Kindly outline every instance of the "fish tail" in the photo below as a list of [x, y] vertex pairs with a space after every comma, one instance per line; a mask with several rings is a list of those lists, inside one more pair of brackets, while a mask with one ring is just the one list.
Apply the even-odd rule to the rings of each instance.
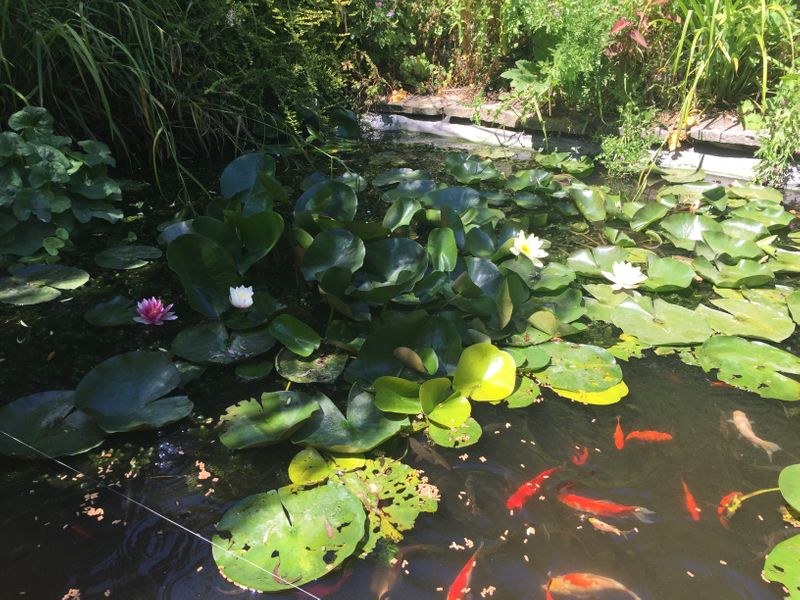
[[770, 462], [772, 462], [772, 457], [775, 452], [782, 450], [782, 448], [775, 443], [767, 441], [763, 441], [760, 445], [767, 454]]
[[654, 521], [653, 515], [655, 515], [655, 512], [643, 507], [637, 507], [633, 512], [633, 516], [639, 520], [644, 523], [653, 523]]

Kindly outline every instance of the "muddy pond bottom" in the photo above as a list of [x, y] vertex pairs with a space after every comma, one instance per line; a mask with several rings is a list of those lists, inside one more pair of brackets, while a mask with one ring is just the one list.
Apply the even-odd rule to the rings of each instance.
[[[762, 558], [776, 543], [796, 532], [781, 520], [779, 494], [766, 494], [746, 503], [724, 528], [715, 508], [726, 493], [773, 487], [780, 469], [800, 457], [797, 420], [784, 406], [714, 382], [701, 372], [667, 356], [631, 361], [624, 367], [631, 394], [616, 406], [580, 406], [545, 392], [545, 401], [517, 411], [483, 404], [475, 409], [484, 431], [479, 443], [461, 450], [412, 445], [403, 461], [421, 469], [442, 494], [437, 514], [423, 514], [393, 554], [379, 551], [365, 560], [349, 559], [344, 567], [303, 588], [315, 597], [337, 599], [444, 599], [452, 581], [481, 544], [469, 587], [472, 598], [544, 598], [548, 578], [571, 572], [588, 572], [614, 578], [642, 599], [782, 598], [780, 587], [761, 581]], [[83, 478], [52, 462], [21, 464], [2, 459], [0, 522], [4, 535], [4, 598], [224, 599], [263, 596], [227, 583], [215, 567], [209, 544], [176, 524], [210, 540], [220, 517], [237, 499], [287, 483], [285, 467], [295, 449], [279, 447], [232, 453], [220, 445], [208, 425], [200, 420], [161, 432], [111, 438], [113, 444], [85, 456], [63, 460], [88, 476]], [[597, 530], [583, 514], [557, 501], [561, 492], [649, 508], [648, 519], [600, 517], [625, 535]], [[759, 436], [783, 447], [770, 462], [765, 452], [740, 437], [729, 420], [734, 410], [745, 411]], [[674, 439], [660, 444], [631, 440], [619, 451], [613, 441], [618, 416], [624, 431], [651, 429], [672, 433]], [[552, 467], [559, 467], [513, 516], [506, 507], [507, 498], [524, 482]], [[86, 479], [92, 477], [163, 515], [159, 517]], [[702, 512], [696, 522], [685, 507], [684, 480]], [[625, 598], [631, 595], [613, 590], [582, 597]], [[309, 598], [302, 592], [262, 594], [274, 598]]]

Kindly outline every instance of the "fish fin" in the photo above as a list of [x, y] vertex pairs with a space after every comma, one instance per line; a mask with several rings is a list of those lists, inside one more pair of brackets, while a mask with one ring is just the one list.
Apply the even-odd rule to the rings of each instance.
[[782, 450], [782, 448], [776, 444], [772, 442], [767, 441], [763, 441], [761, 446], [767, 454], [770, 462], [772, 462], [772, 458], [774, 453], [778, 451]]
[[653, 523], [654, 521], [653, 517], [656, 513], [655, 512], [643, 507], [637, 507], [633, 512], [633, 516], [639, 520], [644, 523]]

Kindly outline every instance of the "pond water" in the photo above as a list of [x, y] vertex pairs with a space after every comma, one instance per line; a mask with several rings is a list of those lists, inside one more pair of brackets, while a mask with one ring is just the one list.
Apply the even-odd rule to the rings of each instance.
[[[521, 409], [477, 403], [472, 413], [484, 431], [478, 444], [458, 449], [431, 447], [420, 432], [410, 447], [406, 438], [391, 440], [381, 451], [420, 469], [441, 492], [437, 513], [419, 515], [415, 528], [405, 533], [393, 561], [387, 550], [345, 562], [343, 567], [298, 591], [270, 594], [275, 598], [444, 598], [452, 581], [480, 545], [469, 589], [473, 598], [544, 598], [549, 576], [586, 571], [616, 579], [641, 598], [782, 598], [781, 589], [762, 580], [763, 558], [775, 544], [794, 534], [778, 514], [779, 494], [768, 493], [747, 503], [724, 528], [715, 508], [726, 493], [774, 487], [781, 468], [800, 461], [799, 410], [726, 385], [674, 356], [650, 356], [621, 363], [630, 394], [612, 406], [582, 406], [543, 389], [543, 401]], [[219, 575], [208, 542], [225, 510], [241, 498], [290, 483], [285, 469], [299, 447], [285, 444], [233, 453], [220, 443], [214, 425], [227, 406], [283, 385], [275, 379], [244, 383], [229, 368], [212, 368], [186, 388], [196, 408], [191, 418], [154, 432], [116, 434], [88, 454], [60, 459], [82, 476], [52, 461], [21, 462], [0, 456], [0, 526], [3, 532], [4, 598], [247, 598], [259, 595], [231, 584]], [[199, 321], [180, 300], [181, 288], [162, 260], [136, 271], [105, 271], [92, 265], [93, 253], [133, 231], [142, 243], [155, 243], [154, 224], [171, 216], [168, 210], [152, 215], [146, 203], [154, 194], [145, 190], [130, 194], [126, 214], [136, 214], [139, 201], [146, 216], [121, 226], [95, 228], [68, 262], [91, 271], [91, 283], [54, 302], [24, 308], [0, 307], [3, 403], [45, 389], [72, 389], [86, 372], [106, 358], [129, 350], [167, 348], [180, 327]], [[82, 312], [120, 292], [136, 299], [155, 294], [176, 303], [179, 320], [161, 327], [96, 329], [82, 321]], [[558, 494], [568, 492], [654, 510], [649, 523], [632, 518], [602, 518], [625, 532], [624, 537], [595, 529], [580, 513], [557, 501]], [[436, 170], [443, 158], [437, 149], [384, 145], [370, 147], [352, 168], [369, 178], [382, 169], [403, 164]], [[270, 264], [283, 267], [270, 286], [279, 299], [300, 311], [309, 308], [314, 294], [291, 268], [288, 251], [277, 247]], [[759, 436], [782, 446], [772, 459], [741, 437], [730, 420], [734, 410], [745, 411]], [[511, 515], [505, 500], [524, 482], [552, 467], [559, 467], [534, 497]], [[629, 441], [621, 451], [613, 443], [618, 418], [623, 429], [669, 431], [674, 439], [663, 443]], [[685, 507], [684, 480], [702, 512], [696, 522]], [[613, 590], [582, 597], [627, 598], [632, 595]], [[346, 387], [324, 386], [333, 399], [346, 397]], [[798, 352], [796, 334], [780, 346]], [[589, 456], [581, 466], [572, 460], [585, 447]], [[309, 324], [324, 327], [324, 318], [308, 313]], [[556, 229], [544, 229], [543, 236], [557, 238]]]

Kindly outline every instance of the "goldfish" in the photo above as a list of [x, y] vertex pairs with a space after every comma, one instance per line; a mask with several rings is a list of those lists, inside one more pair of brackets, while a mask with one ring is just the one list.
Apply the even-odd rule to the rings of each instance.
[[567, 506], [576, 510], [596, 515], [608, 517], [617, 517], [631, 515], [643, 522], [653, 522], [650, 516], [656, 513], [643, 507], [630, 505], [624, 505], [604, 500], [598, 500], [573, 494], [565, 494], [563, 493], [558, 496], [558, 500]]
[[609, 533], [626, 538], [627, 540], [627, 534], [635, 530], [624, 531], [595, 517], [590, 517], [586, 520], [597, 530], [605, 533]]
[[617, 417], [617, 423], [614, 435], [614, 442], [616, 449], [621, 450], [624, 448], [625, 441], [625, 437], [620, 424], [620, 417]]
[[476, 562], [476, 559], [483, 546], [482, 542], [481, 544], [472, 556], [463, 567], [449, 588], [447, 596], [447, 600], [463, 600], [466, 594], [469, 590], [472, 573]]
[[771, 463], [773, 454], [782, 449], [777, 444], [759, 438], [753, 431], [751, 423], [746, 414], [742, 411], [737, 410], [733, 412], [731, 422], [734, 424], [741, 435], [755, 446], [763, 449], [767, 454]]
[[689, 513], [693, 521], [699, 521], [700, 517], [701, 509], [697, 505], [694, 498], [689, 489], [685, 481], [681, 478], [681, 483], [683, 488], [684, 494], [685, 507]]
[[649, 442], [660, 442], [669, 441], [674, 438], [671, 434], [663, 432], [650, 430], [636, 430], [628, 433], [625, 437], [625, 442], [632, 440], [639, 440]]
[[720, 522], [727, 529], [729, 520], [742, 505], [743, 492], [739, 491], [733, 491], [724, 496], [720, 501], [717, 510]]
[[578, 466], [582, 466], [587, 461], [588, 457], [588, 448], [584, 446], [580, 452], [576, 450], [574, 454], [571, 458], [571, 460], [574, 464]]
[[555, 467], [541, 472], [534, 478], [524, 483], [507, 499], [506, 504], [507, 508], [512, 511], [515, 509], [521, 509], [528, 498], [539, 492], [544, 482], [550, 475], [556, 471], [560, 467]]
[[635, 600], [641, 600], [635, 593], [616, 580], [603, 576], [590, 573], [571, 573], [551, 578], [547, 586], [547, 599], [552, 598], [552, 593], [589, 598], [596, 598], [596, 594], [611, 590], [619, 591], [629, 595]]

